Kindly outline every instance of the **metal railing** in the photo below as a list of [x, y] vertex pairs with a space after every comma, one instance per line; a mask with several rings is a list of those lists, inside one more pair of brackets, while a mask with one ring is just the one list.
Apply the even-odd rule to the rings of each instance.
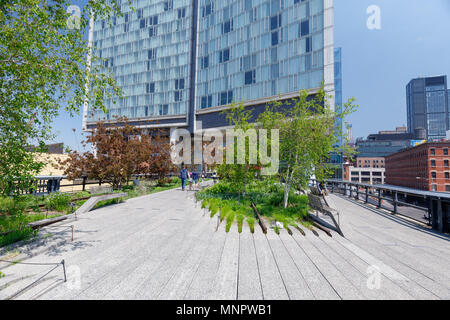
[[[73, 180], [69, 180], [66, 176], [37, 176], [29, 182], [29, 188], [25, 189], [17, 189], [15, 193], [24, 195], [29, 194], [40, 196], [50, 194], [56, 192], [62, 192], [66, 188], [79, 188], [79, 191], [86, 191], [88, 186], [99, 186], [111, 184], [112, 180], [94, 180], [84, 177]], [[127, 183], [136, 179], [149, 180], [156, 179], [158, 175], [152, 174], [141, 174], [137, 175], [131, 175]], [[171, 174], [166, 177], [171, 178], [176, 177], [176, 174]]]
[[[339, 180], [326, 180], [326, 188], [333, 193], [338, 193], [353, 200], [360, 201], [367, 205], [370, 204], [374, 206], [378, 209], [383, 209], [388, 211], [395, 215], [401, 215], [417, 221], [424, 222], [431, 226], [437, 231], [448, 233], [450, 232], [450, 194], [446, 193], [431, 192], [400, 187], [385, 185], [375, 185]], [[312, 180], [313, 185], [318, 185], [318, 181]]]

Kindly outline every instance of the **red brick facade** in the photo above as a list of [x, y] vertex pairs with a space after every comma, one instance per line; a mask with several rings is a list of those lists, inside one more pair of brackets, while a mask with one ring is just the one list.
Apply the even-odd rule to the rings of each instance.
[[386, 157], [386, 184], [411, 188], [428, 191], [446, 192], [450, 192], [450, 142], [439, 142], [435, 143], [428, 143], [420, 145], [414, 148], [408, 149]]

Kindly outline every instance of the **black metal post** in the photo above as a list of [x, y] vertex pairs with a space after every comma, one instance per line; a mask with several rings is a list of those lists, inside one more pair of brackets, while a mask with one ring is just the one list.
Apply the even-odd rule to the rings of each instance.
[[63, 267], [64, 277], [64, 282], [67, 282], [66, 271], [65, 265], [65, 261], [63, 259], [61, 263]]
[[86, 184], [87, 178], [85, 175], [83, 178], [82, 187], [82, 191], [86, 191]]
[[382, 193], [380, 188], [378, 191], [378, 208], [381, 208], [382, 206]]
[[397, 214], [398, 212], [398, 193], [396, 190], [394, 193], [394, 214]]
[[369, 198], [368, 193], [368, 188], [366, 185], [365, 190], [365, 202], [367, 205], [368, 201], [368, 196]]

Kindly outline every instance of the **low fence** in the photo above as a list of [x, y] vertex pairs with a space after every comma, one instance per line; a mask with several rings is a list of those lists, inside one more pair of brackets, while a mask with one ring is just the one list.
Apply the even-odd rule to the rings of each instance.
[[[326, 180], [327, 189], [333, 193], [338, 193], [355, 200], [361, 201], [367, 204], [371, 204], [375, 206], [379, 209], [383, 209], [389, 211], [395, 215], [403, 215], [421, 222], [426, 222], [436, 230], [440, 232], [450, 233], [450, 194], [444, 193], [424, 191], [401, 187], [382, 185], [374, 185], [338, 180]], [[317, 181], [312, 180], [313, 184], [317, 185]]]
[[[16, 192], [23, 195], [28, 194], [39, 196], [50, 194], [56, 192], [70, 193], [71, 192], [87, 191], [94, 186], [100, 186], [112, 184], [112, 180], [93, 180], [86, 177], [80, 178], [81, 179], [70, 180], [65, 176], [37, 176], [30, 183], [30, 188], [25, 190], [19, 190]], [[132, 175], [127, 182], [127, 185], [130, 181], [139, 180], [151, 180], [157, 179], [157, 175], [149, 174], [142, 174], [138, 175]], [[175, 173], [167, 176], [168, 178], [172, 178], [176, 176]]]

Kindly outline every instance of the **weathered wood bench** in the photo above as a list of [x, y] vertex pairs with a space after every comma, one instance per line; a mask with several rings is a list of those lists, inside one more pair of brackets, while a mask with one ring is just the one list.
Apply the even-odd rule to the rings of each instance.
[[76, 211], [76, 215], [87, 213], [92, 210], [97, 203], [101, 201], [111, 200], [114, 199], [118, 199], [124, 197], [125, 197], [129, 194], [126, 193], [118, 193], [116, 194], [108, 195], [92, 197], [86, 202]]
[[309, 193], [308, 195], [309, 201], [310, 206], [316, 211], [316, 218], [319, 218], [319, 213], [321, 213], [329, 217], [332, 221], [334, 225], [334, 229], [342, 236], [344, 236], [342, 231], [340, 227], [340, 213], [336, 210], [329, 207], [325, 200], [322, 196], [314, 195], [313, 193]]

